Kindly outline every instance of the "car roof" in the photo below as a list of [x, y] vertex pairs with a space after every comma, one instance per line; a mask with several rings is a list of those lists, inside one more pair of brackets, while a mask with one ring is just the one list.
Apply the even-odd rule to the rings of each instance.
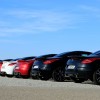
[[54, 56], [55, 57], [63, 57], [64, 55], [68, 55], [78, 53], [84, 53], [91, 54], [91, 52], [85, 51], [67, 51], [69, 52], [64, 52]]
[[2, 61], [10, 61], [14, 59], [12, 59], [5, 59]]
[[19, 60], [25, 60], [32, 59], [36, 58], [36, 56], [31, 56], [27, 57], [24, 57]]

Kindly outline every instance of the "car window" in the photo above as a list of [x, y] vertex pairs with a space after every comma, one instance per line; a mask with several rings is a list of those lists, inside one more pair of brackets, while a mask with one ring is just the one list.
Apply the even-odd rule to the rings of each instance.
[[76, 55], [81, 56], [87, 56], [92, 53], [89, 52], [81, 51], [71, 51], [73, 52], [68, 52], [59, 54], [53, 57], [65, 57], [73, 55], [72, 56], [74, 55], [75, 57], [75, 55], [78, 56]]
[[11, 60], [12, 61], [16, 61], [22, 59], [20, 58]]
[[96, 51], [98, 52], [95, 52], [89, 55], [90, 56], [96, 56], [96, 55], [100, 56], [100, 51]]
[[65, 53], [61, 53], [54, 56], [55, 57], [64, 57], [69, 55], [71, 53], [69, 52], [63, 52]]
[[20, 60], [28, 60], [36, 58], [34, 57], [25, 57]]
[[42, 55], [37, 57], [38, 58], [43, 58], [52, 57], [56, 55], [57, 54], [50, 54], [46, 55]]
[[90, 54], [81, 54], [82, 57], [85, 57], [89, 55]]
[[13, 59], [4, 59], [6, 60], [2, 60], [5, 61], [11, 61]]

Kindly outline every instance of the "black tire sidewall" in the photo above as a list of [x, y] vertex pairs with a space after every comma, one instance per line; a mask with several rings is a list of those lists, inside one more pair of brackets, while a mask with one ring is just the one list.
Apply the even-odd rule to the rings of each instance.
[[100, 85], [100, 82], [97, 81], [97, 77], [96, 73], [100, 68], [99, 68], [94, 72], [93, 77], [93, 81], [95, 85]]
[[[63, 82], [64, 80], [64, 73], [62, 77], [61, 73], [59, 76], [57, 75], [59, 73], [56, 73], [61, 71], [63, 74], [64, 72], [63, 68], [59, 68], [61, 67], [57, 68], [53, 71], [52, 76], [52, 77], [54, 81]], [[58, 76], [59, 78], [56, 77]]]

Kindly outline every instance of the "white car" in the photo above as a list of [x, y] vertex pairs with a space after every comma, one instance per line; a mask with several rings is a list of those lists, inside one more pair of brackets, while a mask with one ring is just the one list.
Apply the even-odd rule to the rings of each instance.
[[17, 64], [17, 60], [19, 59], [13, 59], [15, 60], [9, 59], [5, 60], [3, 60], [3, 63], [1, 67], [0, 74], [3, 76], [7, 75], [8, 76], [13, 76], [13, 71]]
[[12, 59], [3, 60], [3, 63], [1, 67], [0, 74], [1, 76], [5, 76], [5, 75], [9, 77], [14, 76], [14, 70], [16, 66], [17, 68], [18, 64], [17, 62], [20, 60], [26, 60], [36, 58], [33, 56], [31, 57], [26, 57], [15, 59], [12, 60]]

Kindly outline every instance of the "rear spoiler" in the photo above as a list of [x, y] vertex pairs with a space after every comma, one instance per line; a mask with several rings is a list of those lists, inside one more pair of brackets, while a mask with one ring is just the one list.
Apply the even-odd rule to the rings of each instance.
[[95, 57], [89, 56], [91, 57], [87, 56], [79, 56], [75, 55], [77, 56], [68, 56], [69, 59], [78, 59], [91, 58], [100, 58], [100, 57], [94, 56]]
[[88, 58], [90, 57], [82, 56], [68, 56], [69, 59], [79, 58], [83, 59], [81, 58]]

